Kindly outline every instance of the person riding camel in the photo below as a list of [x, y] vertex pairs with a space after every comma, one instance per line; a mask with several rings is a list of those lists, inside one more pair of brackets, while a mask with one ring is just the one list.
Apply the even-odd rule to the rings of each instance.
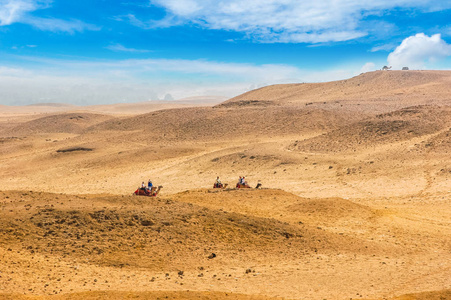
[[222, 186], [221, 179], [219, 179], [219, 175], [217, 178], [216, 176], [215, 187], [220, 188]]
[[143, 192], [147, 194], [148, 192], [147, 187], [144, 181], [143, 181], [140, 188], [139, 189], [143, 191]]
[[244, 187], [248, 184], [245, 181], [245, 177], [243, 176], [242, 178], [240, 175], [238, 182], [236, 186], [238, 188]]
[[149, 178], [148, 183], [147, 187], [149, 189], [147, 190], [152, 190], [153, 185], [151, 180]]

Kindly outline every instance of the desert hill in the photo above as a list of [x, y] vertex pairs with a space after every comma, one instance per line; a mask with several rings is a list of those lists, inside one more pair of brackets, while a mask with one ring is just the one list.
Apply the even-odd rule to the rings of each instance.
[[73, 133], [75, 134], [80, 133], [85, 129], [98, 123], [103, 122], [112, 118], [111, 116], [87, 113], [64, 113], [62, 114], [56, 114], [47, 116], [23, 123], [11, 128], [3, 133], [3, 135], [15, 135], [24, 136], [45, 133]]
[[92, 105], [80, 106], [63, 103], [40, 103], [22, 106], [14, 106], [0, 105], [0, 110], [2, 114], [13, 115], [24, 115], [28, 116], [61, 113], [85, 113], [100, 114], [123, 115], [130, 115], [141, 114], [164, 109], [178, 108], [212, 106], [227, 100], [227, 97], [215, 96], [203, 96], [201, 97], [191, 97], [178, 100], [165, 101], [163, 100], [149, 101], [129, 103], [124, 103], [97, 105]]
[[213, 108], [199, 108], [164, 110], [123, 119], [117, 119], [105, 122], [89, 128], [86, 132], [93, 131], [135, 131], [141, 133], [134, 135], [139, 138], [150, 138], [157, 141], [166, 140], [189, 140], [196, 141], [217, 139], [218, 137], [231, 139], [246, 136], [255, 137], [277, 135], [296, 135], [308, 132], [315, 132], [333, 129], [363, 117], [346, 112], [318, 109], [283, 107], [272, 107], [270, 108], [251, 108], [235, 109]]
[[185, 202], [193, 203], [213, 209], [221, 209], [227, 211], [244, 212], [248, 215], [259, 217], [270, 218], [282, 220], [291, 224], [311, 224], [311, 226], [315, 226], [319, 224], [333, 223], [335, 227], [339, 225], [340, 219], [346, 219], [346, 222], [359, 222], [371, 219], [375, 219], [384, 214], [376, 210], [341, 198], [321, 199], [310, 199], [300, 197], [282, 190], [267, 189], [259, 190], [208, 190], [202, 189], [200, 190], [191, 190], [179, 193], [173, 196], [174, 200]]
[[[372, 102], [378, 104], [371, 109], [385, 110], [385, 105], [396, 105], [398, 109], [406, 105], [408, 106], [426, 104], [440, 104], [449, 103], [451, 91], [451, 71], [376, 71], [359, 75], [350, 79], [323, 83], [286, 84], [269, 86], [245, 93], [229, 100], [220, 105], [228, 107], [234, 106], [265, 105], [310, 105], [315, 103], [339, 101], [337, 103], [359, 101], [360, 106]], [[387, 104], [386, 102], [401, 102]]]
[[406, 108], [388, 113], [378, 115], [341, 128], [311, 139], [294, 143], [292, 148], [308, 152], [337, 151], [355, 151], [356, 148], [374, 148], [386, 144], [399, 142], [413, 139], [422, 136], [438, 133], [451, 127], [451, 107], [427, 106], [416, 106]]
[[227, 100], [227, 97], [215, 96], [194, 96], [192, 97], [184, 98], [182, 99], [169, 101], [159, 100], [134, 103], [122, 103], [110, 105], [94, 105], [79, 107], [80, 109], [95, 113], [119, 115], [131, 115], [142, 114], [165, 109], [185, 108], [196, 107], [208, 107], [213, 106]]
[[[87, 197], [42, 193], [23, 192], [2, 192], [2, 198], [8, 199], [9, 203], [3, 205], [0, 235], [4, 246], [19, 251], [25, 251], [42, 255], [55, 254], [71, 260], [81, 260], [87, 256], [93, 255], [94, 263], [105, 266], [129, 266], [161, 271], [168, 270], [167, 266], [171, 265], [172, 270], [183, 269], [185, 260], [191, 260], [195, 264], [205, 264], [213, 251], [218, 256], [212, 263], [224, 263], [238, 255], [244, 260], [253, 253], [265, 254], [265, 259], [282, 256], [287, 260], [293, 259], [313, 253], [324, 253], [340, 251], [355, 253], [376, 253], [377, 246], [351, 237], [344, 237], [319, 230], [312, 224], [287, 224], [272, 218], [264, 218], [212, 209], [169, 199], [147, 199], [143, 197], [92, 196]], [[264, 190], [259, 197], [270, 197]], [[184, 260], [177, 263], [174, 258], [184, 257]], [[246, 199], [246, 194], [242, 194], [240, 199]], [[66, 243], [68, 239], [73, 240], [70, 244]], [[92, 208], [87, 209], [87, 202]], [[52, 248], [45, 247], [52, 243]], [[237, 248], [236, 243], [242, 246]]]
[[[401, 211], [396, 210], [376, 209], [372, 207], [340, 198], [303, 198], [282, 190], [264, 189], [262, 190], [228, 190], [224, 191], [210, 190], [192, 190], [179, 193], [173, 196], [174, 200], [196, 204], [213, 209], [231, 212], [240, 212], [250, 216], [267, 218], [279, 220], [294, 225], [300, 224], [314, 228], [320, 226], [322, 230], [339, 234], [347, 238], [347, 243], [352, 244], [352, 237], [358, 237], [381, 243], [386, 246], [385, 252], [394, 254], [402, 248], [391, 248], [391, 245], [400, 245], [411, 244], [417, 237], [417, 232], [404, 224], [405, 216]], [[410, 248], [410, 251], [428, 251], [430, 245], [444, 250], [451, 245], [450, 241], [444, 241], [441, 234], [429, 232], [427, 228], [423, 228], [424, 233], [428, 232], [428, 247], [424, 248], [420, 245]], [[403, 232], [394, 236], [381, 238], [389, 227], [392, 232]], [[376, 253], [375, 248], [371, 252]]]
[[[89, 256], [89, 263], [117, 271], [137, 268], [146, 272], [159, 273], [163, 272], [178, 273], [175, 280], [183, 281], [185, 275], [195, 277], [225, 266], [244, 267], [243, 271], [253, 265], [297, 260], [315, 255], [366, 255], [388, 251], [392, 252], [392, 247], [382, 247], [373, 242], [343, 236], [325, 231], [308, 224], [288, 224], [273, 218], [264, 218], [202, 207], [194, 204], [175, 201], [170, 198], [123, 197], [103, 195], [81, 196], [23, 191], [1, 192], [2, 204], [0, 223], [0, 254], [5, 264], [3, 271], [6, 280], [17, 279], [17, 265], [24, 267], [25, 272], [34, 270], [32, 266], [23, 265], [15, 256], [23, 258], [27, 255], [33, 257], [33, 265], [48, 262], [50, 257], [58, 260], [59, 264], [84, 265]], [[77, 267], [65, 274], [53, 274], [52, 270], [45, 269], [30, 278], [24, 278], [35, 293], [47, 293], [54, 289], [69, 292], [69, 287], [79, 291], [86, 288], [74, 287], [74, 283], [85, 278], [77, 278]], [[3, 292], [17, 292], [16, 283], [1, 287]], [[265, 191], [258, 191], [261, 197], [273, 197]], [[245, 191], [240, 197], [243, 201], [247, 196]]]
[[423, 152], [441, 154], [445, 155], [449, 155], [449, 154], [451, 150], [451, 128], [447, 129], [449, 130], [444, 130], [438, 134], [425, 141], [425, 142], [420, 145], [416, 147], [421, 150]]
[[[190, 99], [168, 103], [127, 104], [70, 109], [54, 106], [0, 107], [0, 283], [1, 299], [18, 299], [19, 295], [44, 299], [97, 299], [132, 297], [147, 299], [264, 299], [274, 297], [286, 299], [431, 299], [449, 296], [450, 283], [451, 208], [450, 71], [390, 71], [366, 73], [347, 80], [325, 83], [269, 86], [240, 96], [215, 106], [200, 104], [211, 99]], [[164, 187], [156, 198], [130, 196], [147, 179]], [[254, 188], [260, 180], [264, 189], [233, 189], [240, 175]], [[227, 189], [211, 189], [216, 176], [229, 185]]]
[[[14, 294], [55, 295], [61, 294], [65, 297], [119, 297], [124, 293], [145, 299], [175, 295], [175, 299], [207, 297], [204, 293], [186, 293], [186, 291], [208, 291], [212, 285], [217, 285], [215, 297], [222, 300], [221, 292], [233, 291], [232, 297], [246, 300], [247, 295], [235, 295], [243, 292], [290, 298], [323, 296], [333, 293], [342, 300], [357, 293], [366, 298], [374, 298], [392, 286], [394, 277], [381, 278], [382, 273], [403, 274], [395, 293], [413, 290], [402, 287], [404, 281], [424, 280], [417, 288], [431, 287], [436, 290], [446, 286], [445, 275], [448, 269], [436, 258], [445, 256], [450, 244], [440, 244], [449, 231], [444, 225], [431, 228], [429, 223], [419, 231], [411, 232], [412, 215], [406, 218], [402, 210], [385, 212], [341, 199], [303, 199], [280, 190], [201, 190], [184, 191], [173, 196], [156, 198], [104, 195], [75, 195], [22, 191], [1, 192], [0, 245], [0, 257], [3, 262], [0, 286], [6, 300]], [[337, 292], [337, 286], [328, 278], [337, 271], [352, 284]], [[308, 292], [305, 288], [319, 282], [322, 292], [312, 290]], [[386, 219], [373, 227], [367, 218]], [[415, 256], [423, 258], [421, 265], [410, 261]], [[358, 234], [357, 228], [369, 231], [371, 235]], [[358, 221], [354, 227], [345, 224], [353, 219]], [[378, 287], [367, 289], [376, 279]], [[405, 246], [418, 243], [416, 250]], [[386, 237], [387, 229], [393, 237]], [[436, 294], [447, 295], [445, 290]], [[162, 291], [149, 293], [149, 289]]]

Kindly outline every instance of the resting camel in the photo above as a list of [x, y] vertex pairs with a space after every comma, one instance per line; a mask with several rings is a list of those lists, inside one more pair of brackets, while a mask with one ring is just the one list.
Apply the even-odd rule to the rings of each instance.
[[144, 188], [138, 188], [134, 193], [134, 195], [145, 196], [153, 197], [157, 196], [159, 192], [163, 187], [164, 186], [157, 186], [159, 187], [153, 186], [150, 191], [148, 189]]

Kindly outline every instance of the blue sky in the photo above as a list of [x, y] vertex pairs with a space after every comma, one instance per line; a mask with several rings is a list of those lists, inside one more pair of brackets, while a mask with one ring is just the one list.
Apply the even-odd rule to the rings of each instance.
[[413, 0], [330, 0], [316, 1], [288, 0], [135, 0], [77, 0], [0, 0], [0, 104], [19, 105], [43, 102], [63, 102], [83, 105], [141, 101], [162, 99], [167, 95], [175, 99], [193, 96], [217, 95], [231, 97], [260, 86], [279, 83], [328, 81], [347, 78], [388, 65], [398, 70], [406, 65], [412, 69], [451, 69], [451, 1]]

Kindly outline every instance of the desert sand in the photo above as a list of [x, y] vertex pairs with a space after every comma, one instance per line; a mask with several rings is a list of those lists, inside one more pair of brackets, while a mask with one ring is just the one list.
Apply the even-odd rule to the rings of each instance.
[[[267, 86], [220, 103], [209, 99], [188, 100], [177, 103], [123, 104], [79, 108], [67, 105], [47, 105], [28, 107], [0, 107], [0, 299], [341, 299], [451, 299], [451, 71], [376, 71], [337, 82]], [[133, 196], [133, 192], [148, 179], [163, 187], [157, 197]], [[245, 176], [252, 189], [234, 189], [239, 176]], [[225, 189], [212, 189], [216, 176], [229, 186]], [[259, 179], [263, 189], [254, 189]]]

